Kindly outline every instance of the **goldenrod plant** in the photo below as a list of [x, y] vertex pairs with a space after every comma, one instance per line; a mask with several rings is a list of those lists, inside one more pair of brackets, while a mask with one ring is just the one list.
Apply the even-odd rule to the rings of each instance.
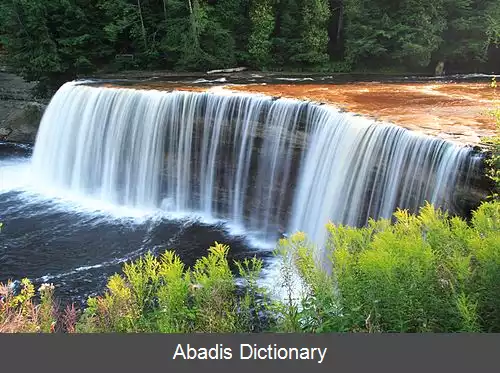
[[200, 332], [252, 332], [257, 322], [259, 307], [257, 297], [259, 292], [256, 282], [263, 264], [255, 258], [235, 263], [246, 285], [244, 292], [237, 292], [236, 277], [231, 268], [227, 257], [229, 246], [217, 243], [209, 249], [207, 255], [197, 260], [193, 268], [187, 268], [173, 251], [167, 251], [157, 258], [150, 254], [132, 263], [126, 264], [121, 275], [116, 274], [110, 278], [104, 295], [90, 299], [77, 328], [80, 332], [154, 332], [177, 333]]
[[36, 292], [35, 287], [31, 281], [25, 278], [19, 283], [10, 282], [6, 285], [0, 285], [0, 332], [17, 333], [41, 332], [43, 333], [56, 332], [57, 316], [57, 308], [53, 296], [55, 287], [51, 284], [42, 284], [38, 290], [40, 297], [39, 302], [35, 301]]
[[[301, 232], [280, 241], [277, 253], [285, 258], [281, 281], [274, 286], [285, 287], [286, 299], [271, 299], [268, 293], [256, 284], [263, 263], [255, 258], [236, 264], [239, 274], [245, 279], [243, 291], [238, 292], [235, 283], [236, 278], [227, 261], [228, 246], [217, 244], [189, 270], [173, 252], [168, 251], [158, 259], [150, 255], [124, 267], [124, 275], [115, 275], [109, 280], [107, 292], [103, 296], [90, 299], [89, 306], [79, 324], [82, 331], [110, 331], [135, 332], [150, 331], [173, 332], [247, 332], [260, 331], [321, 333], [328, 332], [500, 332], [500, 301], [498, 297], [500, 280], [500, 202], [490, 201], [482, 204], [474, 213], [470, 222], [458, 217], [453, 217], [427, 203], [416, 216], [402, 209], [395, 213], [395, 223], [388, 220], [372, 220], [364, 229], [328, 224], [329, 239], [324, 258], [330, 258], [331, 272], [314, 260], [317, 250]], [[292, 294], [297, 283], [292, 280], [296, 273], [303, 283], [303, 294], [298, 305]]]
[[[305, 306], [298, 316], [303, 331], [380, 332], [500, 332], [500, 213], [500, 202], [488, 202], [482, 204], [474, 213], [470, 224], [458, 217], [451, 217], [446, 213], [428, 204], [416, 216], [402, 210], [395, 212], [396, 223], [387, 220], [371, 221], [367, 227], [357, 228], [328, 224], [330, 238], [328, 246], [333, 267], [332, 275], [325, 276], [324, 269], [311, 267], [310, 261], [302, 259], [312, 256], [312, 248], [304, 241], [298, 252], [303, 252], [296, 263], [311, 292], [303, 301]], [[322, 321], [318, 328], [318, 320]]]

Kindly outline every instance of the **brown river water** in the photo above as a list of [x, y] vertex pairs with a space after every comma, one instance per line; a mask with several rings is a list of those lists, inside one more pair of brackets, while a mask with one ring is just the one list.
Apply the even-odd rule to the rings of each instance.
[[208, 87], [183, 83], [155, 82], [133, 84], [136, 89], [203, 91], [210, 89], [222, 89], [234, 91], [265, 94], [270, 96], [292, 98], [328, 104], [378, 120], [394, 123], [402, 127], [463, 144], [480, 145], [481, 138], [494, 135], [495, 131], [495, 123], [491, 111], [500, 105], [500, 94], [497, 89], [492, 89], [490, 82], [431, 82], [394, 83], [372, 82], [361, 82], [346, 84], [295, 84], [269, 84], [265, 83], [249, 84], [220, 84]]

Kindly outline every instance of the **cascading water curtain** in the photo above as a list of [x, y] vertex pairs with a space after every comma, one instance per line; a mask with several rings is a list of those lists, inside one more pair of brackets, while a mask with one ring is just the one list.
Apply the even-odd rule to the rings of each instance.
[[262, 238], [275, 239], [280, 230], [303, 231], [320, 247], [325, 241], [325, 226], [328, 221], [352, 225], [364, 225], [368, 218], [389, 218], [397, 207], [415, 210], [426, 201], [446, 208], [463, 179], [456, 177], [466, 165], [474, 164], [471, 150], [442, 140], [422, 135], [391, 125], [378, 123], [346, 113], [341, 113], [332, 107], [285, 99], [274, 100], [267, 96], [243, 94], [221, 94], [173, 91], [169, 92], [96, 87], [67, 83], [56, 93], [44, 115], [36, 142], [32, 163], [33, 174], [40, 186], [130, 207], [145, 209], [162, 209], [227, 219], [248, 231], [259, 232]]

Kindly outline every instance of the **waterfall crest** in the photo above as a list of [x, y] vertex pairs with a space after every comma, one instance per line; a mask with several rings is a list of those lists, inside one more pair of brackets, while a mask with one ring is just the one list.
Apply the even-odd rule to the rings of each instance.
[[32, 162], [33, 174], [38, 182], [53, 189], [70, 190], [75, 194], [120, 205], [196, 214], [226, 219], [248, 231], [257, 232], [265, 239], [275, 239], [280, 229], [305, 231], [318, 246], [324, 242], [327, 221], [362, 226], [369, 218], [390, 217], [397, 207], [415, 211], [427, 201], [444, 208], [453, 208], [457, 190], [465, 188], [467, 175], [477, 169], [480, 159], [468, 148], [347, 113], [342, 113], [332, 107], [288, 99], [274, 99], [266, 96], [239, 94], [221, 94], [177, 91], [167, 92], [118, 88], [103, 88], [67, 83], [54, 96], [44, 115], [36, 141]]

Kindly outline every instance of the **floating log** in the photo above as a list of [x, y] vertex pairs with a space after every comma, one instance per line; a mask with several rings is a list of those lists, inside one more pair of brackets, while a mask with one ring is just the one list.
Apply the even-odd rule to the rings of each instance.
[[245, 67], [239, 67], [237, 68], [222, 69], [214, 70], [207, 71], [207, 74], [224, 73], [240, 72], [248, 69]]

